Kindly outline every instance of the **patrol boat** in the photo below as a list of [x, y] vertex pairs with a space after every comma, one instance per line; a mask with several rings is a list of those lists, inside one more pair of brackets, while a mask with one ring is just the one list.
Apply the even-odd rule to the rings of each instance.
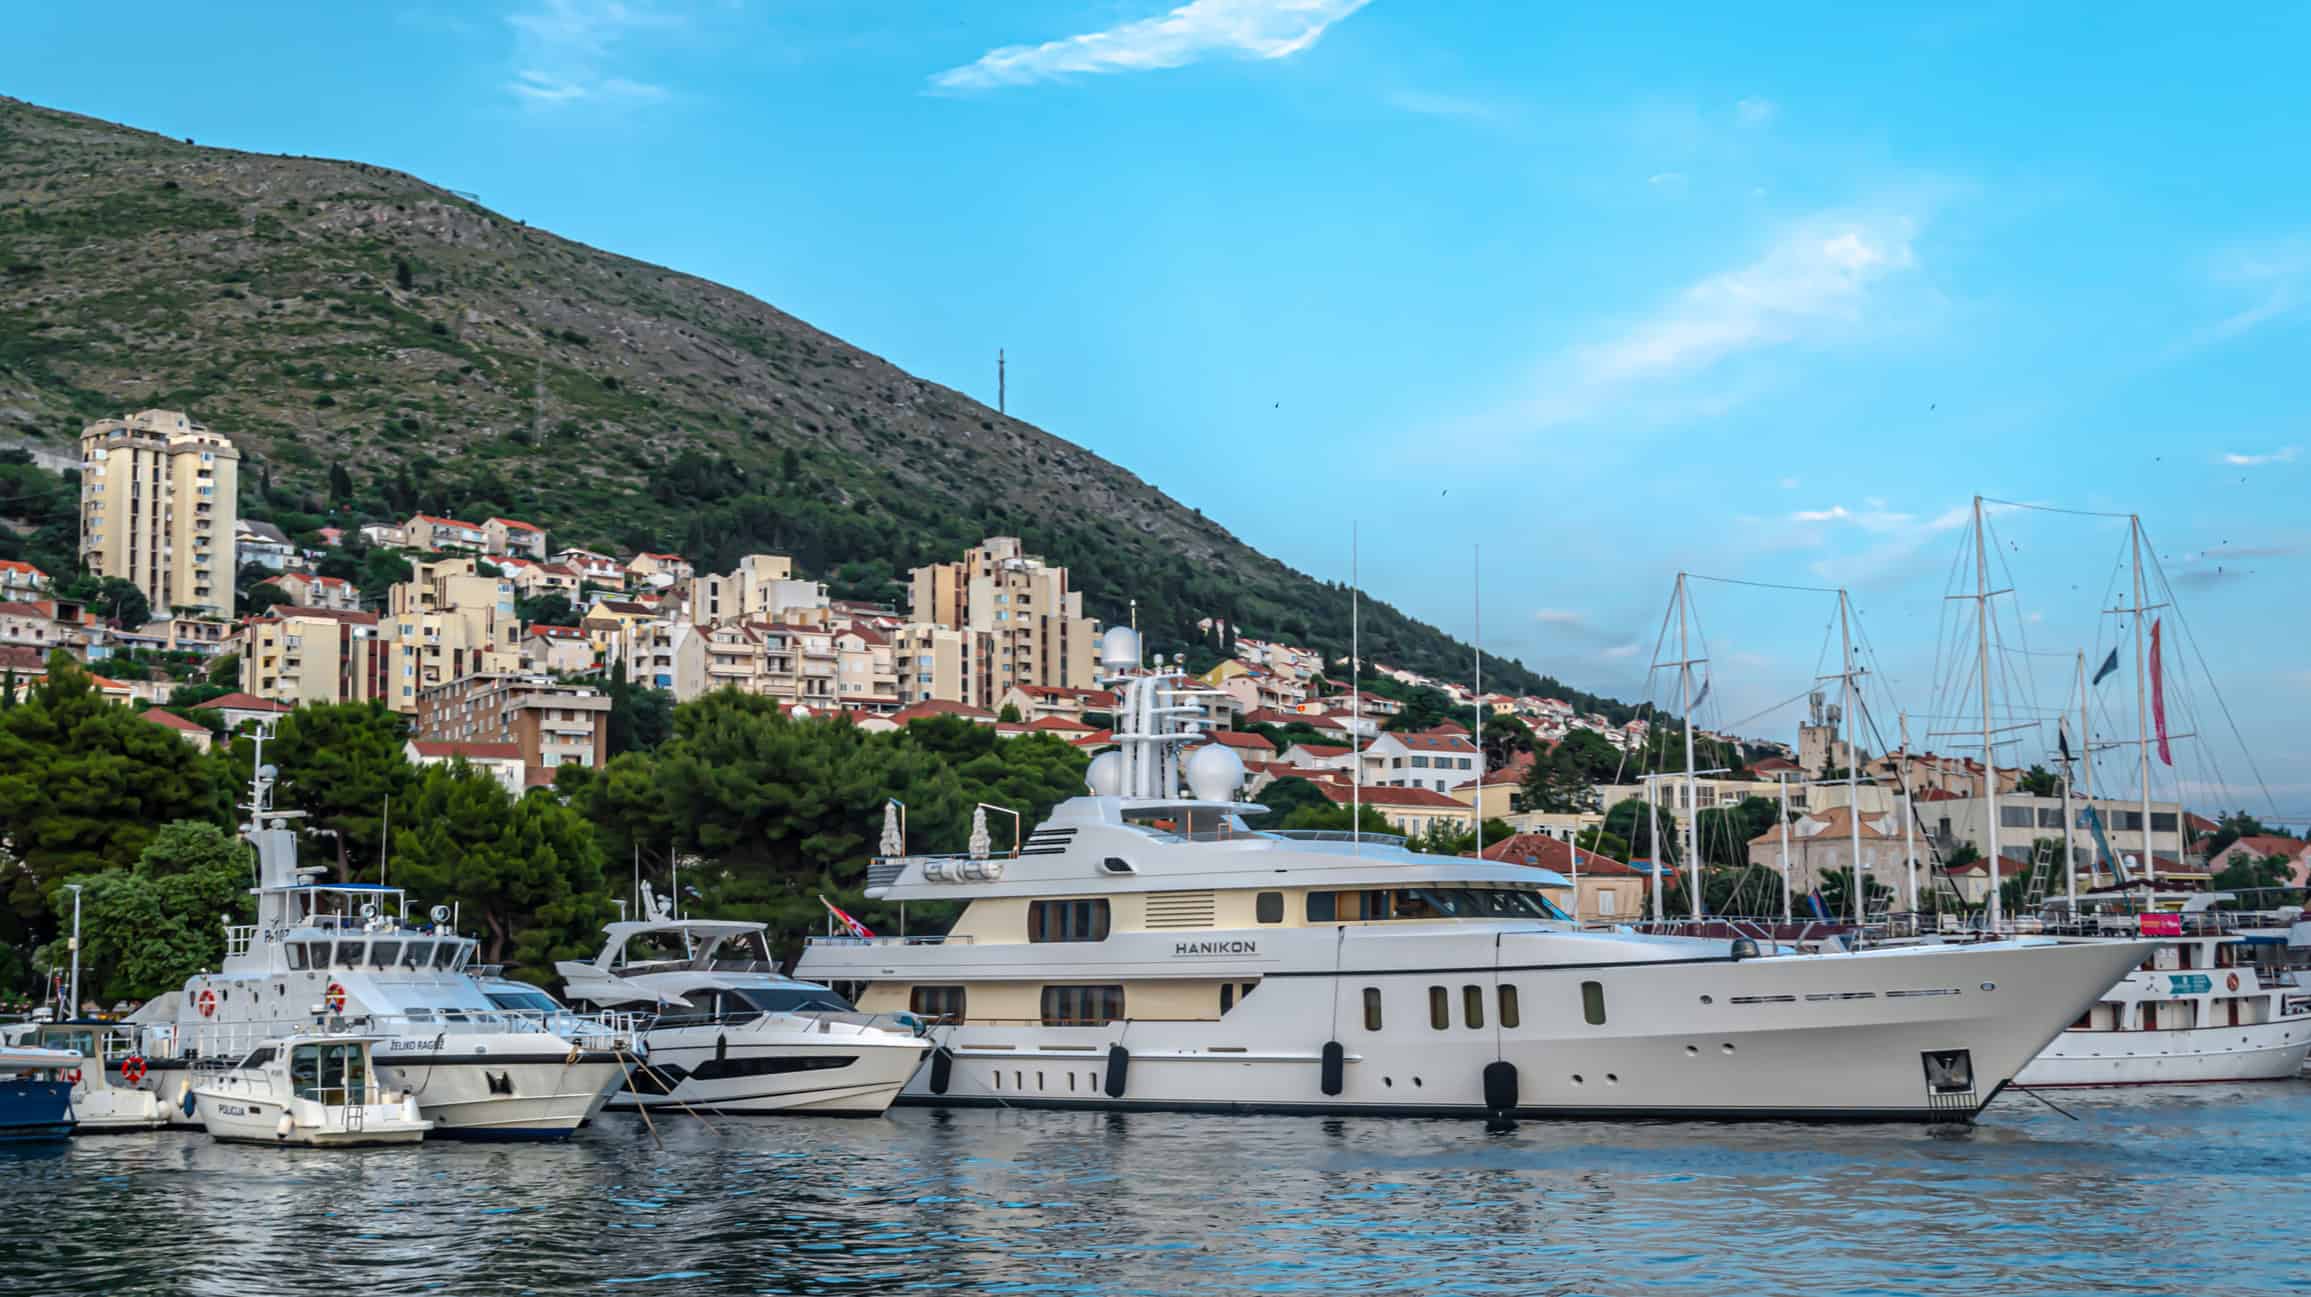
[[284, 1036], [260, 1045], [234, 1064], [199, 1069], [189, 1098], [210, 1136], [219, 1141], [337, 1147], [419, 1142], [434, 1126], [421, 1117], [416, 1097], [381, 1085], [371, 1052], [378, 1036], [320, 1032]]
[[227, 927], [227, 954], [220, 972], [198, 974], [157, 1011], [165, 1020], [147, 1027], [145, 1055], [153, 1086], [165, 1101], [185, 1112], [194, 1060], [238, 1060], [295, 1025], [314, 1022], [375, 1035], [377, 1078], [389, 1089], [411, 1093], [440, 1137], [529, 1139], [565, 1137], [596, 1114], [626, 1074], [619, 1053], [585, 1047], [553, 1031], [546, 1015], [499, 1008], [471, 974], [477, 943], [452, 931], [448, 909], [434, 906], [429, 924], [412, 925], [403, 891], [375, 884], [319, 883], [320, 868], [297, 865], [294, 813], [271, 808], [272, 768], [262, 764], [261, 739], [246, 839], [256, 848], [259, 872], [257, 923]]
[[862, 1010], [922, 1016], [937, 1049], [900, 1102], [1348, 1114], [1954, 1120], [1971, 1119], [2057, 1034], [2152, 948], [2146, 942], [2075, 944], [2030, 937], [1958, 947], [1801, 954], [1736, 940], [1577, 930], [1549, 896], [1565, 879], [1527, 866], [1416, 853], [1377, 835], [1253, 830], [1234, 753], [1198, 734], [1196, 687], [1176, 668], [1139, 673], [1136, 635], [1116, 626], [1099, 649], [1119, 692], [1115, 749], [1091, 762], [1087, 794], [1061, 803], [1009, 858], [993, 854], [978, 833], [969, 856], [895, 855], [870, 862], [867, 895], [888, 902], [947, 902], [963, 907], [946, 936], [810, 940], [795, 974], [856, 992]]
[[913, 1031], [862, 1014], [830, 988], [786, 977], [770, 955], [763, 923], [671, 918], [644, 889], [651, 920], [607, 924], [605, 944], [593, 960], [558, 963], [568, 997], [612, 1008], [649, 1011], [640, 1031], [648, 1061], [634, 1069], [627, 1091], [612, 1097], [612, 1109], [685, 1108], [744, 1114], [881, 1115], [916, 1071], [930, 1045]]

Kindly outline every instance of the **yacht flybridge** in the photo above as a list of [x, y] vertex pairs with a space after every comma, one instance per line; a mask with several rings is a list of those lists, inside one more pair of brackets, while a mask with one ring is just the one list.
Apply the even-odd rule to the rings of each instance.
[[546, 1016], [494, 1005], [470, 971], [477, 943], [452, 931], [449, 911], [436, 906], [430, 924], [410, 924], [403, 892], [382, 885], [320, 882], [320, 868], [299, 868], [293, 813], [271, 808], [272, 767], [262, 765], [262, 736], [246, 838], [256, 850], [259, 873], [257, 923], [229, 928], [222, 968], [189, 978], [181, 992], [154, 1000], [145, 1023], [147, 1082], [172, 1109], [190, 1114], [195, 1063], [237, 1060], [292, 1029], [325, 1025], [375, 1036], [376, 1080], [389, 1090], [411, 1095], [438, 1137], [549, 1138], [567, 1136], [598, 1111], [626, 1073], [617, 1052], [583, 1047], [554, 1032]]
[[1241, 765], [1225, 746], [1197, 744], [1188, 678], [1162, 664], [1140, 675], [1137, 636], [1121, 626], [1105, 634], [1100, 657], [1118, 684], [1117, 745], [1087, 770], [1088, 794], [1062, 803], [1011, 856], [891, 856], [872, 862], [867, 895], [890, 902], [962, 902], [963, 911], [944, 938], [819, 938], [809, 942], [796, 975], [857, 990], [862, 1011], [911, 1012], [930, 1023], [934, 1054], [900, 1097], [905, 1102], [1341, 1113], [1941, 1120], [1968, 1119], [2151, 948], [2141, 941], [2076, 945], [2032, 937], [1956, 947], [1799, 954], [1730, 941], [1578, 930], [1549, 898], [1566, 880], [1526, 866], [1416, 853], [1377, 835], [1264, 832], [1246, 826]]
[[621, 1109], [673, 1107], [731, 1113], [882, 1114], [916, 1070], [930, 1045], [913, 1032], [875, 1021], [828, 988], [785, 976], [770, 956], [763, 923], [671, 918], [645, 889], [645, 906], [655, 917], [606, 925], [607, 941], [594, 960], [558, 963], [568, 997], [616, 1010], [649, 1012], [641, 1033], [648, 1056], [610, 1106]]

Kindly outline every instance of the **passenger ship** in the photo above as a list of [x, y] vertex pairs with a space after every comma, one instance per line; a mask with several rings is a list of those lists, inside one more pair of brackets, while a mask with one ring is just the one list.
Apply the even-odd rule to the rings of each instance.
[[1137, 637], [1121, 626], [1104, 636], [1100, 656], [1119, 684], [1117, 749], [1093, 759], [1086, 795], [1063, 802], [1011, 857], [900, 856], [872, 862], [867, 895], [890, 902], [962, 902], [962, 913], [944, 937], [813, 938], [796, 975], [855, 991], [862, 1012], [912, 1012], [927, 1021], [936, 1048], [900, 1098], [918, 1103], [1323, 1113], [1907, 1120], [1967, 1120], [2151, 947], [2143, 942], [2071, 944], [2030, 937], [1958, 947], [1796, 954], [1734, 941], [1577, 930], [1547, 896], [1566, 880], [1526, 866], [1415, 853], [1378, 836], [1257, 831], [1246, 826], [1241, 764], [1220, 744], [1197, 746], [1191, 684], [1176, 670], [1137, 674]]

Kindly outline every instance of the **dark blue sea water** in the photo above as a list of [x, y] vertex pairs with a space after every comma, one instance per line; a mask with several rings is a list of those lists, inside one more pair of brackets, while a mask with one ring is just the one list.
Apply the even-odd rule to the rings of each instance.
[[0, 1150], [0, 1292], [15, 1294], [958, 1292], [1104, 1294], [1389, 1292], [1491, 1294], [2243, 1294], [2311, 1291], [2311, 1083], [2060, 1094], [2074, 1121], [2020, 1096], [2003, 1099], [1972, 1129], [1528, 1123], [1503, 1134], [1461, 1122], [900, 1110], [883, 1120], [660, 1118], [661, 1149], [637, 1119], [610, 1116], [566, 1144], [323, 1151], [217, 1146], [196, 1132], [94, 1137], [46, 1150]]

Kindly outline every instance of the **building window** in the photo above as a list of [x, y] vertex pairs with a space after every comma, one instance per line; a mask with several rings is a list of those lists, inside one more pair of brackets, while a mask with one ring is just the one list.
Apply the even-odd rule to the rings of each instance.
[[1467, 984], [1463, 989], [1463, 1003], [1464, 1025], [1473, 1029], [1481, 1029], [1484, 1025], [1484, 999], [1481, 986]]
[[1443, 1030], [1449, 1028], [1449, 994], [1444, 986], [1432, 986], [1429, 990], [1429, 1003], [1432, 1029]]
[[1093, 942], [1105, 940], [1109, 932], [1110, 920], [1109, 902], [1104, 898], [1085, 900], [1031, 902], [1029, 908], [1029, 941], [1034, 942]]
[[1042, 990], [1041, 1005], [1043, 1026], [1100, 1026], [1120, 1020], [1124, 1015], [1124, 989], [1119, 985], [1094, 986], [1047, 986]]
[[966, 1005], [966, 992], [963, 986], [945, 985], [941, 986], [915, 986], [910, 993], [910, 1012], [933, 1023], [961, 1023], [965, 1021]]
[[1282, 892], [1258, 892], [1256, 899], [1256, 921], [1262, 924], [1278, 924], [1284, 921], [1284, 900]]
[[1514, 1029], [1520, 1025], [1520, 1013], [1517, 988], [1513, 985], [1503, 984], [1498, 987], [1499, 1010], [1498, 1017], [1500, 1026], [1505, 1029]]
[[1583, 981], [1580, 989], [1584, 1018], [1589, 1025], [1600, 1026], [1606, 1022], [1604, 991], [1601, 983], [1596, 981]]
[[1383, 1018], [1381, 993], [1378, 988], [1368, 987], [1362, 991], [1364, 1023], [1366, 1030], [1376, 1032], [1382, 1029]]
[[2025, 806], [2008, 806], [2000, 807], [2000, 827], [2013, 828], [2030, 828], [2035, 826], [2036, 818], [2032, 808]]

